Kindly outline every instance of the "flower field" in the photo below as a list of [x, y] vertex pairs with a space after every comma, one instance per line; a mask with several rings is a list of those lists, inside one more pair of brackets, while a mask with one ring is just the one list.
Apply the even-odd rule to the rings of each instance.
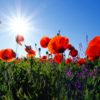
[[[87, 50], [86, 48], [85, 53], [85, 57], [81, 57], [79, 56], [79, 52], [70, 42], [69, 38], [66, 37], [59, 34], [56, 34], [58, 35], [51, 38], [47, 37], [42, 37], [40, 41], [41, 48], [38, 48], [36, 43], [35, 45], [35, 49], [33, 49], [31, 45], [23, 45], [25, 46], [25, 50], [27, 54], [26, 57], [22, 58], [17, 57], [18, 49], [17, 51], [18, 46], [22, 46], [24, 42], [24, 37], [20, 35], [16, 35], [16, 41], [17, 45], [16, 47], [16, 51], [10, 48], [7, 48], [0, 50], [0, 100], [100, 100], [100, 36], [97, 36], [88, 42]], [[42, 55], [41, 49], [46, 49], [48, 50], [45, 55]], [[65, 51], [69, 51], [69, 55], [66, 55]], [[39, 57], [35, 57], [38, 52]]]

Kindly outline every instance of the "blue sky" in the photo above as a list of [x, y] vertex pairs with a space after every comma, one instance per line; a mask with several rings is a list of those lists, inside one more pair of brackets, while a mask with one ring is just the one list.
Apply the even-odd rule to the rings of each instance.
[[[39, 44], [39, 41], [41, 37], [46, 36], [53, 37], [59, 31], [57, 30], [61, 30], [61, 34], [69, 38], [71, 44], [72, 43], [78, 50], [79, 46], [79, 42], [80, 44], [82, 41], [84, 51], [87, 45], [86, 40], [86, 35], [88, 35], [90, 41], [94, 36], [100, 35], [100, 0], [0, 0], [0, 19], [2, 23], [0, 25], [0, 49], [7, 48], [11, 48], [15, 50], [16, 48], [16, 46], [15, 37], [8, 35], [11, 33], [7, 31], [5, 31], [7, 27], [6, 28], [5, 23], [10, 23], [4, 19], [8, 16], [10, 17], [11, 14], [16, 15], [17, 9], [20, 9], [22, 15], [25, 15], [27, 19], [27, 17], [31, 16], [31, 19], [32, 27], [34, 27], [33, 31], [32, 31], [29, 33], [26, 32], [27, 35], [28, 33], [28, 37], [26, 39], [25, 44], [31, 44], [34, 49], [34, 44], [37, 43]], [[19, 45], [18, 50], [18, 54], [22, 56], [25, 55], [24, 46], [20, 47]], [[45, 52], [44, 48], [41, 52]]]

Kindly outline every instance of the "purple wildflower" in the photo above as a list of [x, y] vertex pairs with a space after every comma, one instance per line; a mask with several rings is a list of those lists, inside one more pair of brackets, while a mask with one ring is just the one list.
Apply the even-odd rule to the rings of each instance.
[[72, 74], [71, 70], [68, 70], [66, 74], [67, 77], [70, 78], [71, 78], [73, 74]]
[[82, 43], [79, 43], [79, 48], [81, 52], [83, 47], [82, 44]]
[[75, 82], [75, 88], [81, 90], [82, 90], [82, 85], [80, 81], [79, 80]]
[[86, 35], [86, 41], [88, 44], [88, 35]]
[[78, 78], [82, 78], [82, 74], [83, 76], [82, 72], [78, 72], [77, 75]]
[[53, 59], [51, 57], [50, 59], [50, 64], [54, 63], [53, 62]]

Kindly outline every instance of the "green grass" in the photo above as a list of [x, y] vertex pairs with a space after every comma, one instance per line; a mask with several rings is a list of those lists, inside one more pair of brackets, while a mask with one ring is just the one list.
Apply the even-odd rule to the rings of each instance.
[[[73, 63], [69, 64], [71, 65], [66, 65], [63, 61], [61, 64], [51, 63], [48, 61], [42, 62], [41, 63], [39, 59], [35, 59], [31, 58], [32, 59], [28, 59], [22, 60], [18, 63], [13, 62], [9, 63], [7, 63], [0, 61], [0, 100], [99, 100], [100, 96], [100, 60], [96, 61], [95, 63], [88, 61], [87, 62], [85, 65], [77, 66], [77, 64]], [[71, 75], [67, 76], [68, 71], [69, 71], [73, 74]], [[83, 74], [78, 77], [78, 74], [82, 73], [80, 74]]]

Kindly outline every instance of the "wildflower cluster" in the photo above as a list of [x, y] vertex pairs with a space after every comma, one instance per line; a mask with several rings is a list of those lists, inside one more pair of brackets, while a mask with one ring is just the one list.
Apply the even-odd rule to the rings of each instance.
[[[24, 37], [20, 35], [16, 35], [16, 40], [17, 44], [16, 51], [10, 48], [7, 48], [0, 50], [0, 100], [99, 100], [100, 98], [100, 44], [100, 36], [97, 36], [90, 41], [86, 50], [85, 53], [86, 56], [84, 58], [79, 56], [79, 52], [78, 51], [70, 42], [69, 38], [61, 35], [57, 34], [58, 35], [51, 38], [50, 38], [46, 36], [41, 38], [40, 42], [41, 48], [36, 48], [38, 47], [36, 43], [35, 45], [35, 49], [33, 49], [31, 45], [28, 45], [24, 44], [25, 47], [26, 57], [22, 58], [17, 57], [17, 49], [18, 45], [22, 46], [24, 41]], [[42, 53], [41, 54], [41, 49], [42, 48], [46, 49], [45, 48], [48, 50], [45, 55], [41, 55]], [[69, 51], [68, 57], [66, 57], [65, 51]], [[35, 57], [37, 53], [39, 53], [39, 57]]]

